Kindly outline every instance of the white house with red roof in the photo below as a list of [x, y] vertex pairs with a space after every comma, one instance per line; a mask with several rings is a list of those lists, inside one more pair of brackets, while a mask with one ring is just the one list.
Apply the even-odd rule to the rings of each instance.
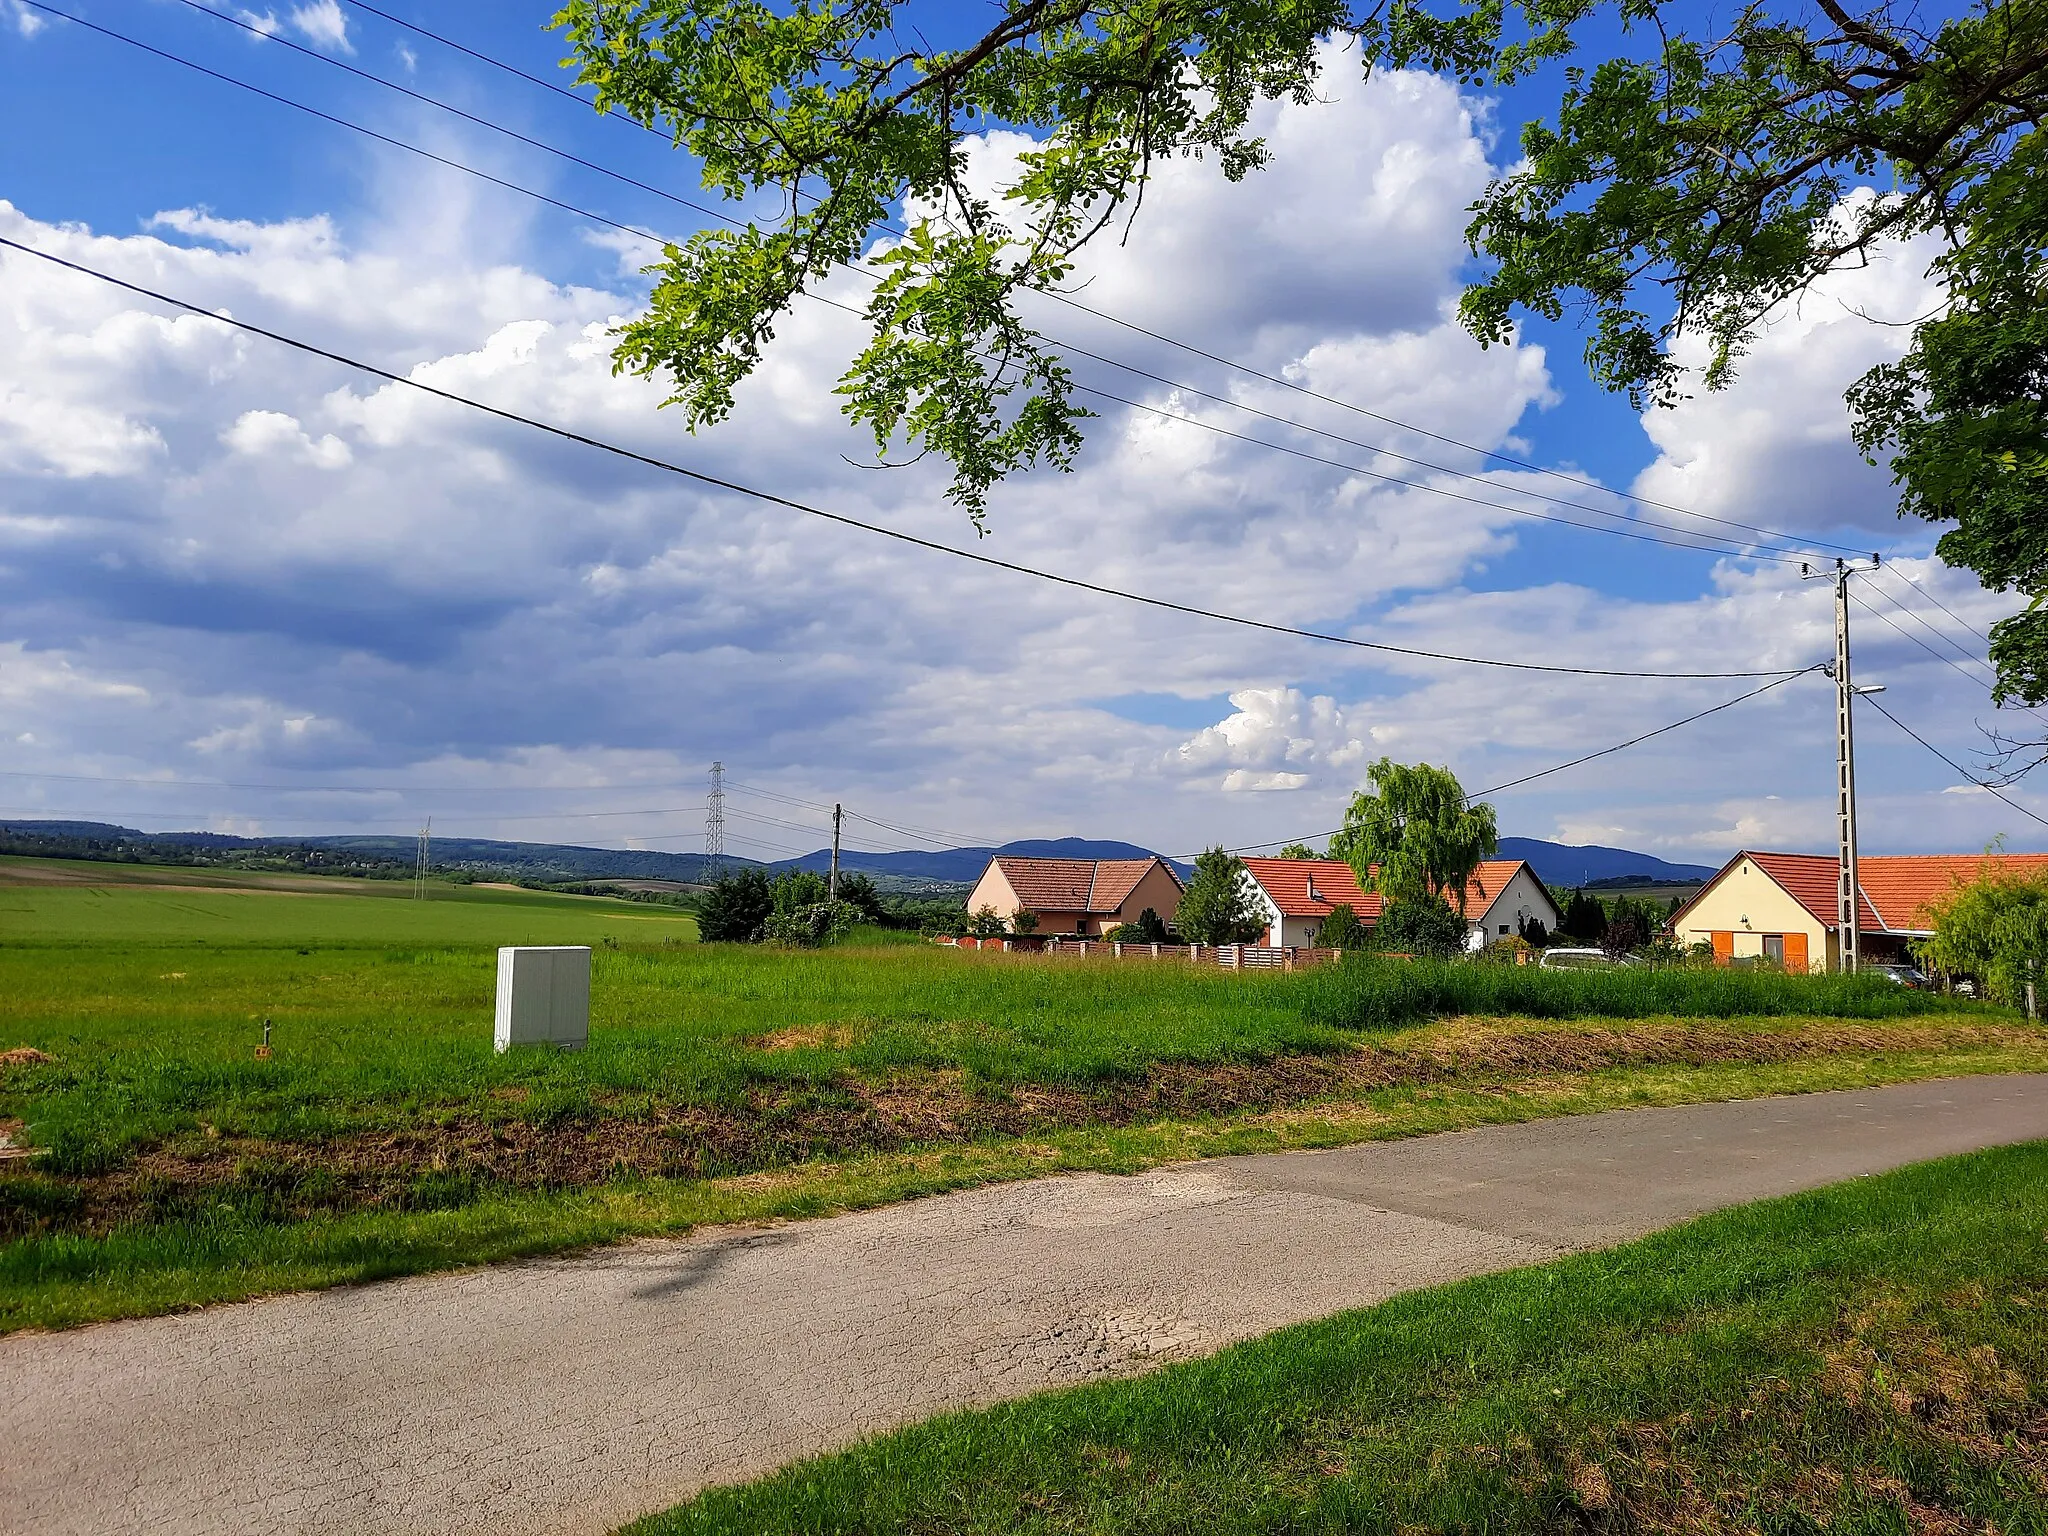
[[989, 908], [1008, 923], [1022, 909], [1038, 917], [1036, 933], [1099, 935], [1123, 923], [1136, 923], [1148, 907], [1165, 923], [1172, 922], [1183, 892], [1181, 882], [1165, 859], [1098, 860], [1046, 858], [1000, 855], [993, 857], [966, 900], [969, 913]]
[[[1244, 863], [1250, 898], [1269, 923], [1265, 942], [1276, 947], [1313, 947], [1334, 907], [1347, 904], [1365, 927], [1375, 926], [1382, 911], [1382, 897], [1361, 888], [1350, 865], [1343, 860], [1315, 859], [1245, 858]], [[1488, 860], [1480, 864], [1467, 888], [1464, 914], [1468, 925], [1468, 947], [1476, 950], [1498, 938], [1514, 936], [1531, 917], [1554, 932], [1563, 919], [1547, 889], [1525, 860]]]
[[[1748, 851], [1739, 853], [1669, 920], [1680, 944], [1709, 944], [1721, 964], [1768, 962], [1791, 970], [1818, 971], [1839, 969], [1838, 861], [1834, 856]], [[2032, 877], [2048, 871], [2048, 854], [1978, 854], [1964, 855], [1865, 856], [1859, 859], [1859, 949], [1867, 960], [1905, 960], [1909, 941], [1932, 933], [1931, 904], [1954, 889], [2002, 872]]]

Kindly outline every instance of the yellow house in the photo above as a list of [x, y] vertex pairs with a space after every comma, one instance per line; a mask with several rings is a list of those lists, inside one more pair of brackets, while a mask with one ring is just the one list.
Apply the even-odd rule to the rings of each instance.
[[1136, 922], [1148, 907], [1164, 922], [1171, 923], [1184, 890], [1178, 878], [1164, 859], [1098, 860], [1001, 856], [993, 857], [967, 899], [969, 913], [988, 907], [1008, 923], [1019, 910], [1029, 910], [1038, 917], [1037, 933], [1099, 935], [1120, 924]]
[[[1828, 856], [1745, 851], [1739, 854], [1670, 919], [1670, 927], [1680, 944], [1710, 943], [1720, 963], [1770, 961], [1790, 970], [1839, 970], [1838, 860]], [[1859, 860], [1859, 951], [1867, 961], [1907, 960], [1909, 941], [1931, 933], [1930, 904], [1950, 890], [2004, 870], [2036, 875], [2048, 868], [2048, 855], [1968, 855], [1868, 856]]]

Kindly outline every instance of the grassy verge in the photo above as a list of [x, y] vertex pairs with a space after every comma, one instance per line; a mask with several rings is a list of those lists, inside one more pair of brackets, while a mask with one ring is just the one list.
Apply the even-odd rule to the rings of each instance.
[[[1083, 1171], [1127, 1174], [1194, 1158], [1326, 1147], [1557, 1116], [1788, 1093], [1827, 1091], [1959, 1075], [2048, 1069], [2048, 1045], [2025, 1043], [1847, 1055], [1757, 1064], [1639, 1066], [1498, 1080], [1483, 1084], [1398, 1085], [1338, 1100], [1223, 1116], [1054, 1130], [1044, 1135], [807, 1163], [721, 1178], [671, 1179], [625, 1177], [582, 1189], [475, 1188], [443, 1208], [379, 1209], [266, 1221], [259, 1206], [222, 1204], [193, 1219], [126, 1223], [103, 1235], [63, 1232], [0, 1243], [0, 1333], [27, 1327], [61, 1328], [285, 1291], [352, 1283], [558, 1252], [639, 1237], [673, 1237], [702, 1226], [818, 1217], [995, 1182]], [[55, 1185], [30, 1174], [24, 1184]]]
[[1404, 1297], [1152, 1374], [933, 1421], [738, 1489], [718, 1491], [630, 1528], [638, 1536], [755, 1532], [1087, 1533], [1421, 1531], [2037, 1532], [2048, 1528], [2048, 1145], [1978, 1154], [1727, 1212], [1619, 1249]]

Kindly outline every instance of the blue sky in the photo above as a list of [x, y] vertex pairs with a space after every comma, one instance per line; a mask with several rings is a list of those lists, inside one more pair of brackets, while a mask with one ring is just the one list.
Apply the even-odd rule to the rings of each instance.
[[[979, 836], [1112, 835], [1176, 850], [1320, 830], [1378, 754], [1451, 762], [1471, 787], [1502, 781], [1706, 706], [1744, 684], [1573, 682], [1394, 664], [1037, 590], [686, 489], [237, 340], [9, 257], [0, 371], [0, 743], [4, 811], [275, 832], [400, 828], [425, 815], [465, 833], [694, 848], [704, 765], [722, 758], [740, 782], [804, 803], [844, 799], [903, 826]], [[1484, 102], [1418, 77], [1360, 86], [1350, 60], [1331, 61], [1327, 107], [1271, 110], [1276, 164], [1236, 189], [1185, 163], [1161, 179], [1138, 239], [1087, 266], [1090, 303], [1436, 432], [1711, 514], [1885, 551], [1958, 619], [1900, 577], [1880, 577], [1868, 600], [1963, 672], [1860, 614], [1859, 664], [1906, 719], [1961, 759], [1994, 716], [1963, 654], [2011, 603], [1926, 560], [1934, 530], [1893, 520], [1889, 489], [1847, 447], [1839, 391], [1899, 338], [1851, 312], [1919, 313], [1929, 292], [1910, 256], [1813, 298], [1765, 340], [1735, 390], [1647, 420], [1586, 383], [1570, 326], [1528, 328], [1513, 348], [1481, 353], [1453, 324], [1465, 206], [1511, 153], [1517, 102]], [[853, 470], [871, 447], [837, 419], [830, 389], [859, 337], [818, 309], [796, 314], [732, 423], [693, 439], [605, 365], [605, 327], [642, 301], [639, 246], [593, 225], [0, 0], [0, 234], [719, 473], [964, 545], [971, 536], [931, 473]], [[997, 492], [988, 552], [1230, 611], [1457, 651], [1655, 671], [1798, 665], [1828, 654], [1826, 595], [1778, 568], [1555, 528], [1232, 445], [1168, 421], [1116, 411], [1098, 421], [1076, 476], [1035, 475]], [[1712, 861], [1736, 846], [1827, 847], [1831, 741], [1824, 688], [1809, 679], [1674, 737], [1503, 798], [1503, 829]], [[169, 0], [93, 1], [76, 13], [208, 66], [632, 225], [683, 234], [695, 220], [673, 205], [441, 113]], [[281, 35], [654, 185], [701, 198], [689, 165], [660, 141], [332, 0], [263, 13]], [[1873, 717], [1862, 725], [1868, 847], [1902, 851], [2048, 842]], [[1050, 332], [1315, 427], [1493, 477], [1492, 487], [1425, 475], [1446, 489], [1583, 518], [1527, 493], [1624, 505], [1349, 416], [1068, 314]], [[538, 8], [437, 5], [434, 29], [544, 76], [562, 54]], [[1356, 462], [1362, 454], [1083, 364], [1078, 375], [1149, 403]], [[788, 805], [741, 832], [740, 852], [814, 846], [815, 813]]]

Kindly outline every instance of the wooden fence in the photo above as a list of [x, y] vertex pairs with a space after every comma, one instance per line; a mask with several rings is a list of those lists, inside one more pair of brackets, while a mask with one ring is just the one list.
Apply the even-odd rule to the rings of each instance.
[[1246, 945], [1218, 946], [1126, 943], [1056, 936], [1013, 936], [982, 938], [938, 938], [935, 942], [971, 950], [1049, 954], [1101, 959], [1169, 961], [1198, 965], [1211, 964], [1231, 969], [1278, 969], [1290, 971], [1341, 960], [1343, 953], [1340, 949]]

